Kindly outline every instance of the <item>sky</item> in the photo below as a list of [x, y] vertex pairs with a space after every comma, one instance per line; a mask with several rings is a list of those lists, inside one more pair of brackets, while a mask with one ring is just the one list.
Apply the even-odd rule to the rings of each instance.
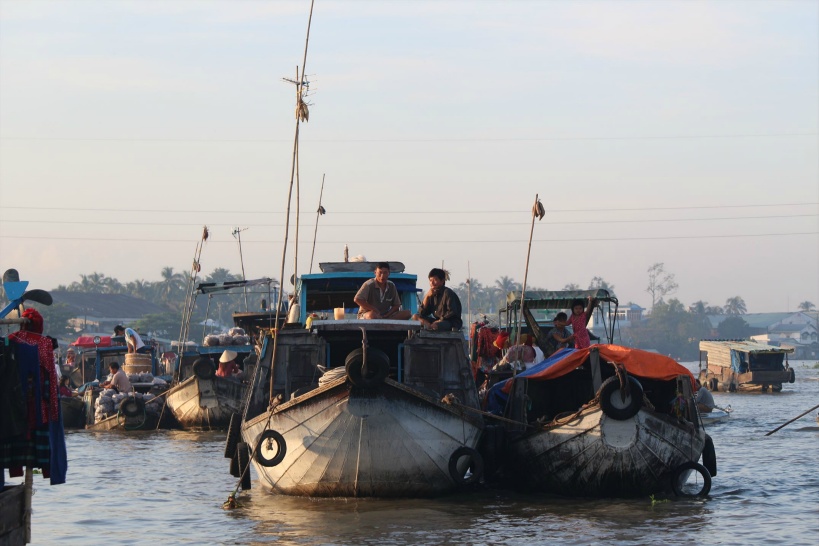
[[[700, 299], [717, 306], [734, 296], [743, 297], [749, 312], [792, 311], [804, 300], [819, 304], [819, 1], [429, 1], [315, 1], [306, 64], [310, 118], [299, 126], [298, 187], [293, 189], [286, 253], [283, 257], [295, 131], [295, 78], [303, 62], [310, 1], [250, 1], [0, 0], [0, 269], [16, 268], [32, 288], [52, 289], [95, 272], [126, 281], [158, 281], [163, 267], [189, 272], [204, 224], [212, 233], [200, 254], [203, 274], [221, 267], [250, 278], [286, 278], [318, 270], [318, 262], [342, 261], [345, 244], [351, 256], [403, 262], [424, 288], [428, 269], [443, 265], [455, 286], [470, 277], [490, 286], [503, 276], [547, 290], [602, 277], [622, 300], [650, 307], [647, 269], [660, 261], [680, 286], [672, 296], [688, 305]], [[547, 214], [539, 221], [530, 213], [537, 195]], [[316, 222], [319, 197], [327, 213]], [[241, 229], [242, 259], [233, 231]]]

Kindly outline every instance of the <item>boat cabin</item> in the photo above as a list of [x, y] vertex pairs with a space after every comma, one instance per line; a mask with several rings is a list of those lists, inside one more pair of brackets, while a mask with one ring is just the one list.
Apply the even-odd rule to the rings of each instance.
[[[477, 405], [477, 393], [466, 354], [463, 332], [442, 332], [422, 330], [419, 322], [408, 320], [359, 320], [356, 316], [358, 307], [351, 307], [354, 296], [364, 282], [372, 277], [376, 263], [360, 263], [321, 264], [324, 273], [303, 275], [297, 286], [299, 321], [286, 324], [277, 333], [273, 380], [273, 397], [280, 396], [286, 402], [320, 387], [322, 374], [348, 369], [349, 362], [356, 359], [366, 343], [369, 363], [374, 356], [383, 363], [385, 376], [437, 401], [444, 394], [452, 393], [464, 404]], [[261, 369], [254, 386], [254, 394], [248, 414], [255, 415], [266, 409], [269, 389], [271, 364], [274, 340], [269, 336], [265, 341], [260, 360]], [[389, 278], [397, 287], [404, 308], [414, 313], [417, 309], [416, 275], [404, 273], [402, 263], [390, 262], [393, 271]], [[344, 318], [336, 320], [334, 310], [344, 307]]]

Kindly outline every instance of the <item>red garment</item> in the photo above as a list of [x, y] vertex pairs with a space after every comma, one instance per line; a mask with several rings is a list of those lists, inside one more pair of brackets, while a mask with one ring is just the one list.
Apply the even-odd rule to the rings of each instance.
[[221, 377], [231, 377], [235, 374], [240, 372], [239, 368], [235, 361], [231, 361], [226, 363], [221, 361], [218, 368], [216, 372], [216, 376]]
[[581, 349], [590, 347], [590, 337], [587, 329], [587, 325], [589, 318], [587, 314], [584, 312], [579, 315], [571, 314], [568, 319], [568, 324], [571, 325], [574, 336], [575, 346], [576, 349]]
[[59, 420], [58, 380], [54, 360], [52, 340], [35, 332], [25, 331], [18, 331], [9, 335], [9, 339], [37, 347], [39, 357], [41, 392], [43, 393], [40, 411], [43, 424]]

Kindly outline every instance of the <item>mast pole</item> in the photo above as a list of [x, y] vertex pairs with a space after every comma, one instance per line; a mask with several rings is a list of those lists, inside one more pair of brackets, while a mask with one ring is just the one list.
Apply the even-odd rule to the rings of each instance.
[[[297, 92], [296, 121], [290, 180], [288, 194], [285, 227], [280, 274], [279, 295], [276, 311], [276, 320], [275, 327], [278, 328], [281, 312], [281, 304], [284, 294], [284, 273], [286, 261], [286, 254], [289, 232], [289, 221], [298, 151], [300, 125], [302, 118], [307, 119], [307, 109], [303, 101], [304, 77], [314, 2], [311, 0], [311, 5], [307, 28], [302, 68], [302, 76], [296, 83]], [[271, 370], [275, 364], [279, 335], [274, 335], [273, 352], [271, 363]], [[270, 373], [269, 400], [272, 405], [274, 398], [273, 382], [275, 374]], [[245, 405], [246, 412], [249, 405]], [[294, 282], [296, 273], [294, 270]]]
[[323, 190], [325, 179], [326, 174], [323, 174], [321, 188], [320, 192], [319, 205], [317, 210], [317, 214], [314, 233], [314, 238], [311, 255], [311, 259], [309, 273], [312, 273], [312, 269], [315, 250], [317, 231], [318, 224], [320, 216], [326, 213], [322, 205]]
[[532, 210], [532, 219], [530, 231], [524, 277], [521, 293], [520, 306], [520, 318], [518, 318], [515, 345], [520, 345], [524, 300], [525, 302], [525, 292], [527, 283], [529, 266], [534, 227], [536, 218], [542, 219], [545, 214], [544, 207], [538, 198], [538, 194], [536, 194], [535, 201]]

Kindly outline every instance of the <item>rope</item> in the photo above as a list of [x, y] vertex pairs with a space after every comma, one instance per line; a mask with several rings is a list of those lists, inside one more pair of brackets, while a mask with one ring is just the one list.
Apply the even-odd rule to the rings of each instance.
[[452, 392], [442, 398], [441, 403], [448, 405], [456, 406], [461, 409], [473, 412], [489, 418], [519, 426], [524, 426], [528, 428], [536, 428], [532, 425], [499, 416], [461, 404]]
[[[240, 506], [236, 499], [238, 493], [246, 472], [248, 472], [250, 468], [250, 463], [253, 459], [261, 446], [262, 442], [257, 442], [249, 457], [248, 464], [244, 469], [240, 469], [241, 472], [236, 485], [232, 493], [230, 493], [227, 499], [222, 505], [223, 509], [233, 509]], [[277, 404], [271, 403], [268, 409], [268, 419], [262, 432], [269, 430], [273, 412]]]

